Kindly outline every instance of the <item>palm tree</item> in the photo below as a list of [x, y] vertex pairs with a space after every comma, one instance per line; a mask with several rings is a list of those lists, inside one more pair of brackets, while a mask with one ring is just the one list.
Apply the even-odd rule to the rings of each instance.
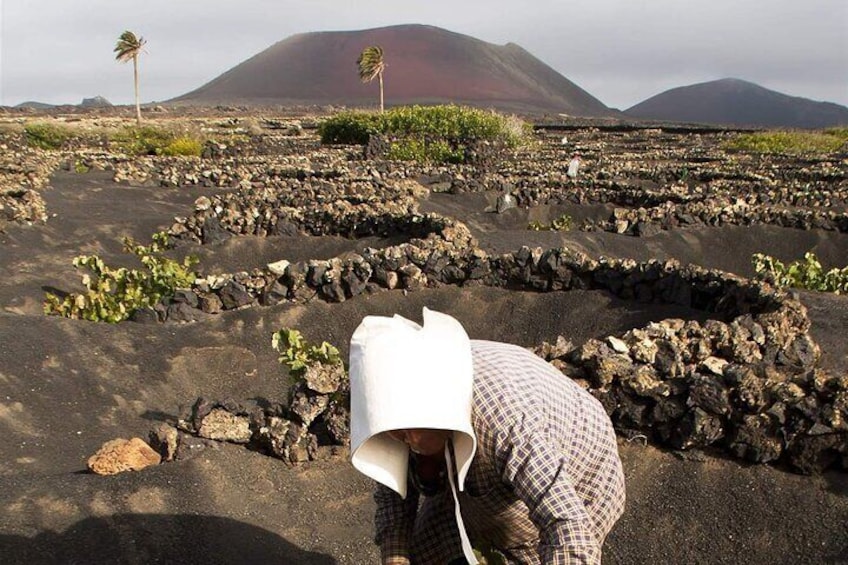
[[379, 78], [380, 94], [380, 112], [384, 111], [383, 73], [386, 67], [383, 56], [383, 49], [379, 46], [369, 46], [364, 49], [357, 59], [358, 70], [360, 79], [364, 83], [371, 82], [375, 77]]
[[115, 59], [121, 62], [133, 61], [137, 124], [141, 125], [141, 118], [139, 90], [138, 57], [147, 41], [142, 37], [138, 37], [132, 32], [128, 30], [121, 34], [113, 51], [117, 54]]

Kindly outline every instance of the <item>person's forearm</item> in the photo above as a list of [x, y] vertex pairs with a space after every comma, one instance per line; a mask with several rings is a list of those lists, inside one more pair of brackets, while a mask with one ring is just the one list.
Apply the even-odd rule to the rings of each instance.
[[374, 521], [376, 535], [374, 540], [380, 547], [381, 562], [385, 564], [398, 565], [409, 565], [409, 543], [412, 533], [412, 528], [415, 523], [415, 515], [418, 509], [418, 492], [410, 483], [407, 487], [407, 496], [404, 500], [394, 491], [383, 485], [378, 485], [374, 493], [374, 500], [377, 505]]
[[410, 562], [408, 548], [407, 538], [404, 532], [400, 531], [384, 531], [380, 538], [381, 560], [384, 565], [408, 565]]
[[601, 561], [601, 549], [587, 525], [576, 521], [564, 521], [552, 525], [544, 531], [540, 532], [541, 542], [539, 546], [540, 562], [544, 565], [599, 565]]
[[381, 562], [385, 565], [406, 565], [410, 563], [408, 546], [418, 504], [418, 494], [414, 487], [408, 487], [408, 496], [404, 501], [393, 491], [379, 484], [375, 492], [375, 500], [378, 508], [375, 517], [376, 534], [375, 539], [381, 550]]

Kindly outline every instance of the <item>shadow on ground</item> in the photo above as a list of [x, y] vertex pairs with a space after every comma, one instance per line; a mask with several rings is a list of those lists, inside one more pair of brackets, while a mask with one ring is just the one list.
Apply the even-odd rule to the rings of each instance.
[[327, 555], [301, 550], [271, 531], [227, 518], [208, 516], [146, 514], [133, 515], [124, 514], [100, 518], [89, 518], [78, 522], [63, 533], [43, 532], [32, 538], [12, 535], [0, 535], [0, 555], [4, 564], [11, 565], [131, 564], [135, 565], [152, 564], [230, 564], [235, 565], [269, 563], [330, 565], [336, 561]]

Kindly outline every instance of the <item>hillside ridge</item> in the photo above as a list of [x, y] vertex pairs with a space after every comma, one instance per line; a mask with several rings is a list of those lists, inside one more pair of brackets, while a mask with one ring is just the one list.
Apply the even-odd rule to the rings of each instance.
[[695, 123], [746, 126], [803, 128], [819, 128], [848, 125], [848, 108], [831, 102], [820, 102], [771, 90], [752, 82], [736, 78], [727, 78], [669, 89], [627, 109], [624, 113], [633, 118]]
[[326, 104], [374, 107], [378, 98], [377, 84], [362, 84], [358, 78], [355, 62], [362, 49], [369, 45], [380, 45], [385, 51], [385, 97], [388, 106], [421, 103], [458, 103], [517, 111], [561, 113], [577, 116], [610, 117], [619, 115], [593, 96], [515, 43], [499, 45], [433, 26], [416, 24], [407, 24], [355, 31], [320, 31], [295, 34], [279, 41], [196, 89], [168, 102], [180, 104]]

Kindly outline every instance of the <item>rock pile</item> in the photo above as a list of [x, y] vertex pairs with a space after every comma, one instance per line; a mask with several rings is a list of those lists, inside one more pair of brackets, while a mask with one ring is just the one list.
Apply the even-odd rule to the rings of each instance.
[[61, 161], [60, 155], [35, 150], [27, 147], [22, 135], [5, 138], [0, 142], [0, 230], [5, 222], [11, 222], [27, 224], [45, 222], [48, 217], [45, 203], [39, 191], [49, 184], [49, 177]]
[[287, 179], [324, 178], [337, 178], [344, 170], [335, 169], [333, 165], [343, 166], [343, 157], [338, 150], [317, 150], [313, 148], [289, 155], [231, 155], [235, 152], [231, 147], [218, 144], [207, 144], [203, 157], [177, 157], [147, 156], [130, 159], [115, 155], [115, 181], [166, 187], [197, 186], [223, 188], [277, 186], [283, 188]]
[[[180, 431], [208, 440], [221, 441], [244, 445], [290, 463], [327, 458], [343, 453], [349, 442], [349, 386], [344, 366], [317, 363], [308, 367], [304, 377], [292, 386], [287, 404], [268, 403], [263, 406], [254, 401], [240, 402], [229, 400], [219, 402], [199, 398], [190, 410], [179, 419], [177, 426]], [[150, 435], [165, 461], [187, 457], [185, 448], [180, 448], [188, 441], [175, 429], [162, 424]]]
[[667, 320], [601, 340], [592, 339], [576, 348], [562, 337], [554, 344], [543, 344], [534, 350], [584, 386], [604, 404], [618, 431], [631, 437], [640, 434], [658, 444], [680, 449], [718, 447], [737, 457], [758, 463], [781, 462], [802, 473], [816, 473], [833, 466], [848, 469], [848, 375], [837, 377], [814, 368], [819, 350], [807, 333], [794, 333], [787, 348], [774, 355], [770, 351], [768, 333], [782, 334], [778, 319], [770, 314], [762, 317], [742, 316], [729, 324], [712, 320], [703, 324], [693, 321]]
[[353, 183], [348, 187], [350, 194], [338, 193], [339, 186], [320, 181], [297, 184], [297, 190], [293, 187], [287, 190], [260, 188], [246, 190], [197, 199], [193, 216], [177, 218], [168, 233], [176, 240], [210, 243], [236, 235], [291, 235], [297, 233], [316, 235], [340, 235], [348, 237], [360, 237], [370, 235], [389, 235], [407, 232], [407, 225], [420, 220], [413, 214], [416, 204], [410, 193], [416, 190], [411, 183], [398, 183], [393, 190], [375, 190], [373, 185], [368, 183]]
[[[333, 302], [340, 302], [366, 292], [374, 292], [384, 289], [414, 289], [445, 284], [480, 284], [484, 275], [489, 272], [486, 253], [478, 248], [468, 229], [463, 224], [435, 214], [396, 215], [393, 211], [368, 219], [363, 218], [353, 209], [342, 211], [340, 226], [346, 232], [390, 234], [405, 233], [411, 237], [410, 242], [382, 249], [366, 248], [361, 255], [353, 253], [327, 260], [314, 260], [292, 263], [282, 260], [251, 272], [207, 276], [196, 279], [192, 288], [181, 290], [152, 309], [135, 312], [133, 319], [137, 321], [190, 321], [223, 311], [259, 305], [271, 306], [285, 301], [306, 302], [316, 297]], [[292, 224], [297, 230], [302, 226], [320, 233], [334, 233], [336, 228], [319, 216], [289, 218], [298, 220]], [[204, 238], [210, 238], [209, 232], [204, 230]]]
[[21, 188], [17, 189], [0, 188], [0, 230], [5, 222], [13, 222], [27, 224], [47, 221], [46, 205], [40, 194], [34, 190]]

